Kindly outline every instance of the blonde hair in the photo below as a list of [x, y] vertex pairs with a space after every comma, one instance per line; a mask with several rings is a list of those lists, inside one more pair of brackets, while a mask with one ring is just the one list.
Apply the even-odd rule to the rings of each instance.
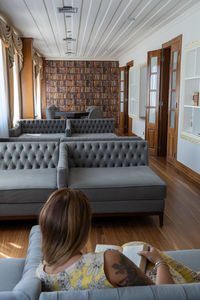
[[65, 188], [56, 191], [51, 195], [40, 212], [39, 220], [42, 236], [42, 243], [43, 261], [50, 266], [58, 267], [67, 262], [71, 257], [79, 252], [85, 245], [87, 241], [90, 229], [91, 215], [91, 208], [87, 196], [82, 191]]

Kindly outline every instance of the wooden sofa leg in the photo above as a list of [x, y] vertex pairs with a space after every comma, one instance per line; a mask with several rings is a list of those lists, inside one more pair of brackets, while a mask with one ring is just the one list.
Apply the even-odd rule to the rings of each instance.
[[163, 225], [163, 218], [164, 214], [162, 213], [159, 214], [159, 219], [160, 227], [164, 226]]

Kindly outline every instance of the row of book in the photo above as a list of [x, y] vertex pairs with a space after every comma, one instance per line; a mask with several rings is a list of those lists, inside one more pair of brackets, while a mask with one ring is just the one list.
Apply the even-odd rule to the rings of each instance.
[[46, 92], [46, 97], [48, 98], [57, 99], [61, 99], [65, 98], [66, 99], [110, 99], [118, 99], [118, 94], [108, 93], [90, 93], [86, 94], [82, 93], [54, 93]]
[[98, 68], [54, 68], [46, 67], [45, 70], [46, 74], [53, 73], [53, 74], [57, 73], [64, 74], [88, 74], [92, 73], [97, 74], [119, 74], [119, 69], [115, 68], [102, 68], [104, 67]]
[[74, 67], [83, 68], [83, 67], [90, 68], [88, 67], [93, 68], [103, 67], [110, 68], [118, 68], [119, 66], [119, 65], [118, 61], [56, 61], [46, 60], [45, 63], [46, 63], [46, 67], [67, 67], [69, 68]]
[[118, 87], [118, 82], [114, 81], [96, 81], [98, 80], [92, 81], [87, 80], [85, 81], [78, 80], [74, 81], [68, 80], [63, 81], [57, 80], [47, 80], [46, 82], [46, 86], [51, 87], [62, 87], [73, 86], [90, 87]]
[[47, 81], [48, 80], [73, 80], [71, 81], [79, 80], [86, 81], [84, 80], [93, 81], [97, 80], [106, 81], [117, 81], [118, 83], [118, 78], [119, 78], [118, 74], [108, 74], [110, 73], [102, 74], [72, 74], [68, 74], [50, 73], [46, 73], [45, 77]]
[[117, 87], [48, 87], [47, 85], [46, 90], [46, 92], [55, 93], [68, 93], [66, 92], [75, 93], [116, 93], [117, 95], [118, 89]]

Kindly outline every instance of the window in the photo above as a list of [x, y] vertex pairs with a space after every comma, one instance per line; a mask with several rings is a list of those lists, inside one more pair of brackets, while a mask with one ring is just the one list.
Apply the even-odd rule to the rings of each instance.
[[135, 118], [140, 118], [145, 117], [145, 109], [147, 97], [147, 66], [145, 65], [137, 65], [135, 66], [130, 68], [129, 71], [129, 116]]

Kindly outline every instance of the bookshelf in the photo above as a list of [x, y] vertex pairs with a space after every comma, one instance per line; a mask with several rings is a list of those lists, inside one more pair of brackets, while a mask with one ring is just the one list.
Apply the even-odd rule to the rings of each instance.
[[200, 143], [200, 41], [196, 41], [187, 45], [184, 49], [184, 58], [183, 62], [184, 64], [183, 93], [182, 109], [181, 136], [183, 138], [190, 140], [191, 142]]

